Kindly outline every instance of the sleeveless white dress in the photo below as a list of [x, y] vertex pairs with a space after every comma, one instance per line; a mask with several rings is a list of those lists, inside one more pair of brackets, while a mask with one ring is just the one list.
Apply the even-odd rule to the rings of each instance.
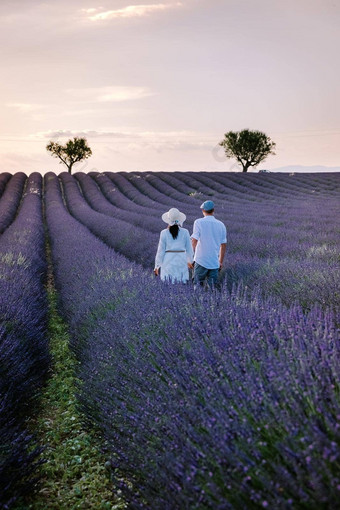
[[167, 280], [173, 283], [178, 282], [187, 282], [189, 278], [188, 262], [193, 263], [193, 253], [190, 236], [188, 230], [180, 227], [177, 238], [174, 240], [168, 228], [161, 231], [155, 262], [155, 268], [160, 268], [160, 275], [162, 280]]

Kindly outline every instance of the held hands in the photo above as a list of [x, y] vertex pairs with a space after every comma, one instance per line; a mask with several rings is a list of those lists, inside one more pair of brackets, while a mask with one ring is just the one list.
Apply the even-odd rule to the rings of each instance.
[[193, 263], [188, 262], [187, 264], [189, 269], [194, 269], [194, 267]]
[[156, 268], [152, 271], [154, 271], [155, 276], [159, 276], [159, 270], [160, 269]]

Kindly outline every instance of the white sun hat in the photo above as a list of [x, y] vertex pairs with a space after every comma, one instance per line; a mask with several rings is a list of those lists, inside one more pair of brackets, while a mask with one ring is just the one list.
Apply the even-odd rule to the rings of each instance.
[[180, 226], [182, 226], [183, 223], [186, 219], [186, 215], [178, 210], [177, 208], [171, 208], [170, 210], [162, 215], [162, 220], [169, 225], [172, 226], [176, 224]]

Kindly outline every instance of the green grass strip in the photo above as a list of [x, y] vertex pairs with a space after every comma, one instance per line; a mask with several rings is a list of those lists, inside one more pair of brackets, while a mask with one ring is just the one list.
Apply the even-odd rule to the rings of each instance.
[[41, 456], [45, 461], [40, 468], [41, 481], [37, 491], [30, 498], [16, 506], [17, 510], [40, 509], [108, 509], [112, 510], [126, 508], [119, 495], [113, 495], [113, 488], [109, 472], [105, 466], [106, 459], [99, 449], [103, 443], [94, 431], [89, 431], [84, 425], [84, 418], [77, 407], [76, 392], [77, 379], [75, 375], [78, 363], [69, 347], [69, 338], [67, 326], [57, 311], [55, 290], [50, 288], [48, 292], [50, 317], [49, 326], [50, 349], [53, 359], [53, 365], [52, 374], [44, 391], [41, 401], [41, 411], [34, 425], [34, 430], [37, 434], [41, 444], [47, 446]]

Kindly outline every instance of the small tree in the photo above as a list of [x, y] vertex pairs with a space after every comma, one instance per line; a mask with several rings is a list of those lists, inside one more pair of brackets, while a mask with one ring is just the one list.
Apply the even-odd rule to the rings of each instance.
[[65, 145], [62, 145], [57, 142], [51, 141], [49, 143], [46, 147], [47, 151], [51, 152], [52, 156], [59, 158], [61, 160], [60, 162], [64, 163], [67, 167], [70, 174], [72, 170], [73, 165], [78, 162], [88, 158], [92, 155], [92, 151], [88, 145], [86, 138], [76, 137], [72, 140], [67, 141]]
[[258, 131], [253, 131], [246, 129], [239, 132], [235, 132], [231, 131], [225, 134], [225, 138], [218, 144], [224, 147], [225, 153], [227, 158], [235, 158], [242, 166], [243, 172], [247, 172], [248, 168], [252, 166], [255, 167], [260, 163], [265, 160], [269, 154], [275, 154], [274, 149], [276, 145], [265, 133]]

